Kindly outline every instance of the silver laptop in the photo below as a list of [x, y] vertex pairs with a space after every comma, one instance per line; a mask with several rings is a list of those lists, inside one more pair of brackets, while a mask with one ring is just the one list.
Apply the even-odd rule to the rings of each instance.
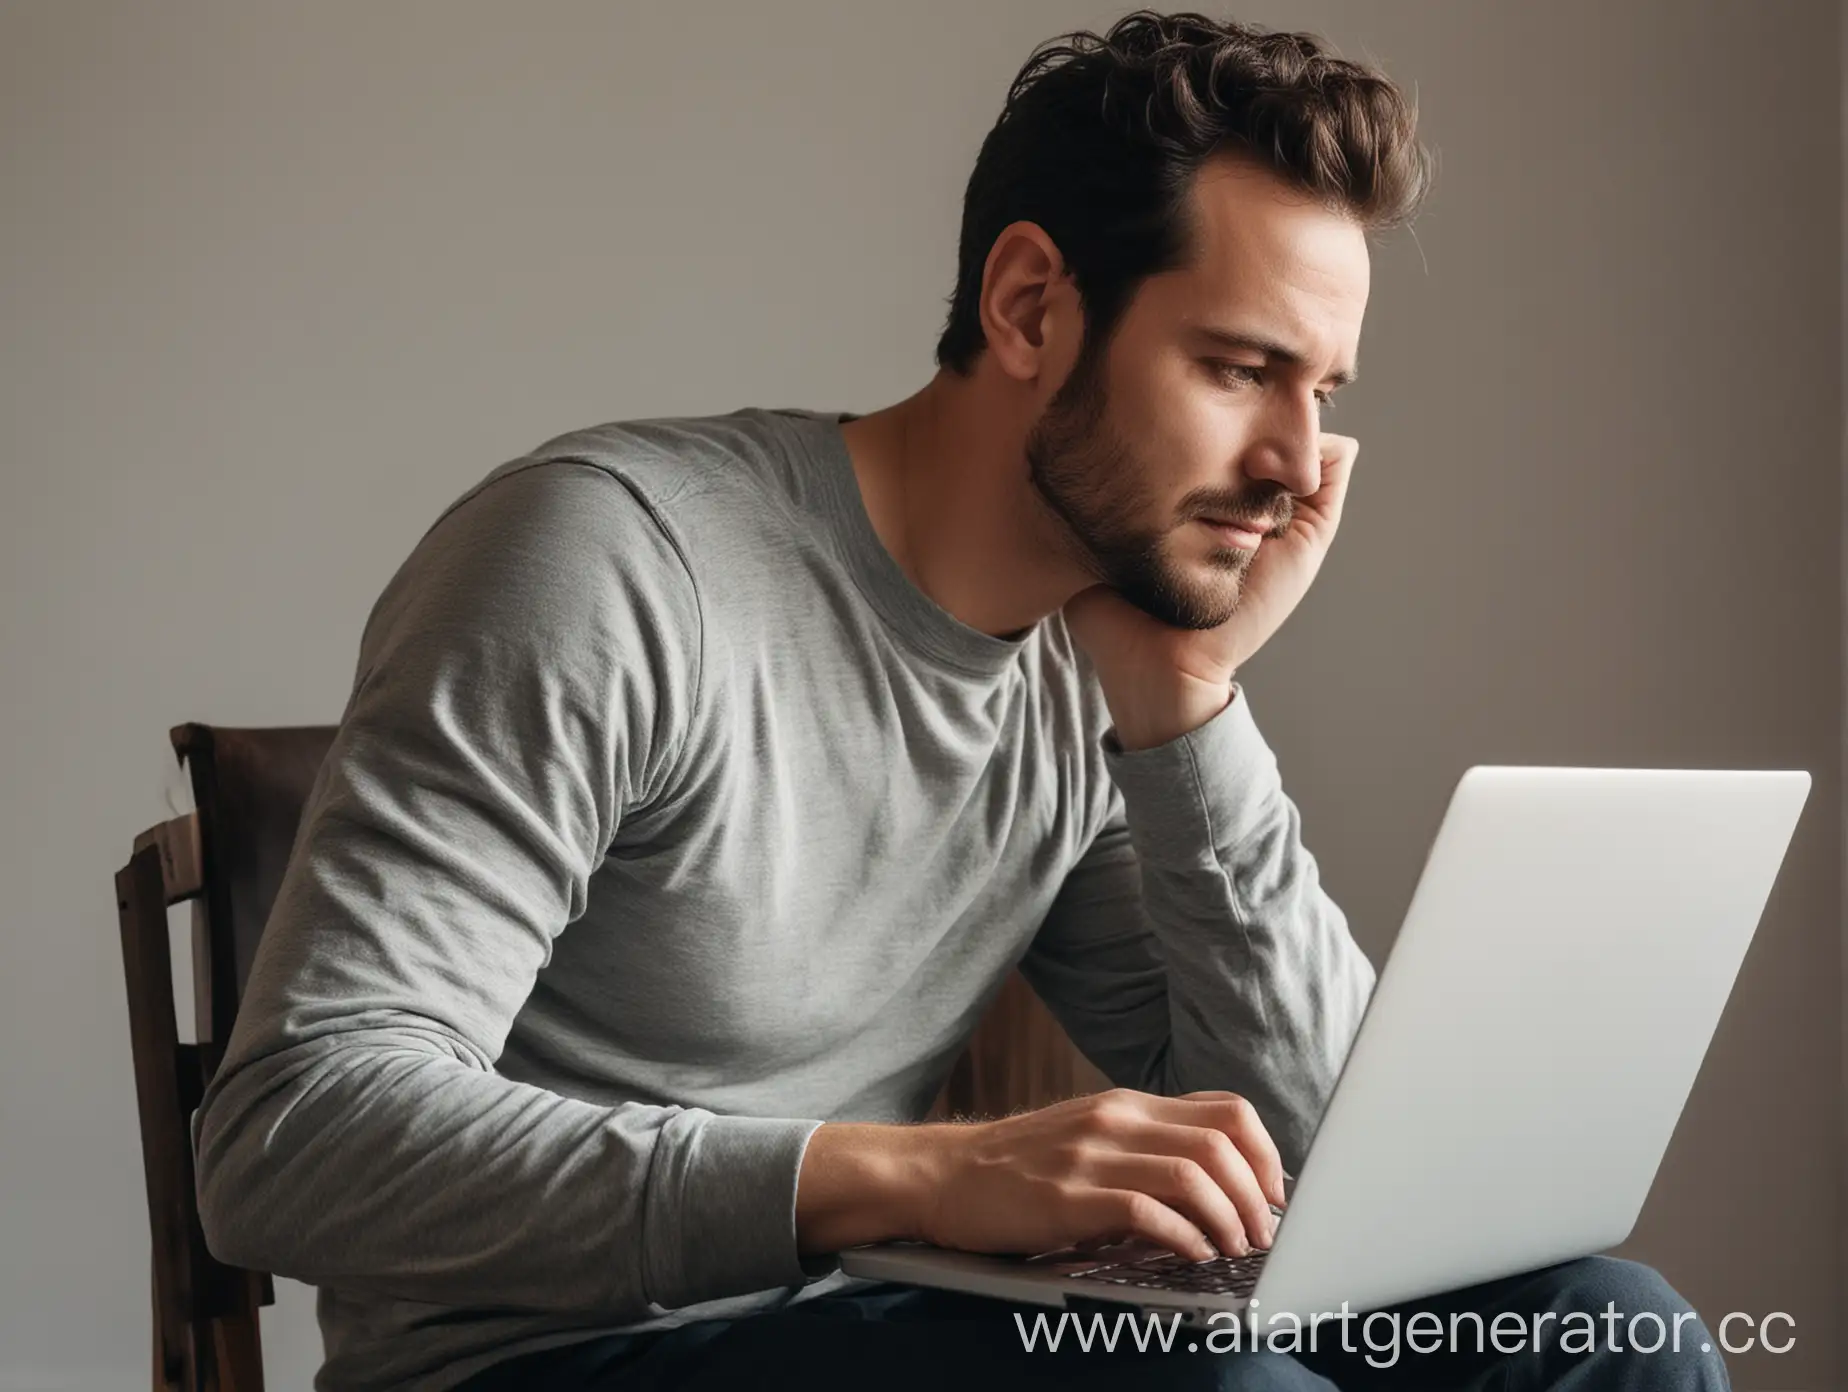
[[1267, 1252], [1197, 1264], [1143, 1245], [1005, 1259], [900, 1243], [860, 1247], [841, 1254], [848, 1274], [1083, 1310], [1135, 1308], [1217, 1325], [1236, 1317], [1256, 1331], [1289, 1314], [1307, 1328], [1320, 1315], [1356, 1314], [1602, 1251], [1626, 1239], [1638, 1217], [1778, 873], [1811, 783], [1806, 772], [1485, 767], [1466, 771], [1452, 796], [1403, 924]]

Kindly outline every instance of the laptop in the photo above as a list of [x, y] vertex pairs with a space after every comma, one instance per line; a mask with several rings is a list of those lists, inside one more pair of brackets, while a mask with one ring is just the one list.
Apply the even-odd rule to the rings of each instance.
[[1198, 1264], [1138, 1242], [1099, 1250], [998, 1258], [898, 1242], [851, 1249], [840, 1256], [847, 1274], [1087, 1311], [1132, 1309], [1216, 1327], [1236, 1318], [1257, 1331], [1291, 1315], [1306, 1329], [1319, 1317], [1356, 1314], [1592, 1254], [1621, 1243], [1633, 1229], [1759, 921], [1811, 785], [1807, 772], [1476, 767], [1455, 788], [1399, 933], [1281, 1214], [1272, 1248]]

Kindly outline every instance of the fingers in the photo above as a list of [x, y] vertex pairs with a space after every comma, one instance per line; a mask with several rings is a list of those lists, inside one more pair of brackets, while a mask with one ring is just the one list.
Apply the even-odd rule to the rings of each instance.
[[1320, 438], [1323, 471], [1321, 487], [1316, 495], [1319, 506], [1331, 524], [1338, 527], [1352, 471], [1358, 453], [1359, 443], [1356, 438], [1325, 433]]
[[[1210, 1222], [1199, 1222], [1221, 1251], [1244, 1256], [1250, 1246], [1269, 1247], [1274, 1235], [1274, 1215], [1248, 1160], [1224, 1133], [1214, 1128], [1152, 1121], [1135, 1138], [1138, 1149], [1150, 1155], [1170, 1157], [1191, 1168], [1224, 1202], [1213, 1204], [1212, 1218], [1235, 1219], [1220, 1226]], [[1183, 1211], [1201, 1221], [1191, 1207]]]
[[1138, 1192], [1155, 1199], [1184, 1219], [1212, 1245], [1211, 1255], [1246, 1256], [1252, 1249], [1244, 1216], [1217, 1178], [1199, 1162], [1183, 1154], [1123, 1152], [1098, 1163], [1092, 1169], [1092, 1181], [1108, 1189]]
[[1115, 1240], [1136, 1236], [1194, 1261], [1208, 1261], [1219, 1254], [1199, 1227], [1167, 1204], [1139, 1188], [1092, 1188], [1073, 1198], [1072, 1216], [1083, 1229]]
[[1152, 1117], [1185, 1125], [1210, 1127], [1222, 1133], [1234, 1144], [1250, 1168], [1265, 1199], [1281, 1207], [1287, 1202], [1281, 1158], [1274, 1141], [1250, 1102], [1238, 1094], [1224, 1091], [1200, 1091], [1174, 1098], [1150, 1097]]
[[1358, 452], [1359, 444], [1358, 438], [1331, 432], [1321, 432], [1319, 436], [1319, 448], [1324, 461], [1332, 463], [1338, 460], [1351, 465]]
[[1139, 1237], [1196, 1261], [1222, 1253], [1239, 1257], [1270, 1245], [1276, 1232], [1270, 1206], [1285, 1200], [1279, 1152], [1247, 1099], [1229, 1092], [1205, 1092], [1172, 1099], [1127, 1089], [1115, 1089], [980, 1126], [968, 1134], [982, 1151], [983, 1163], [965, 1166], [952, 1176], [967, 1195], [947, 1210], [973, 1215], [952, 1246], [968, 1245], [977, 1250], [1044, 1250], [1050, 1244]]

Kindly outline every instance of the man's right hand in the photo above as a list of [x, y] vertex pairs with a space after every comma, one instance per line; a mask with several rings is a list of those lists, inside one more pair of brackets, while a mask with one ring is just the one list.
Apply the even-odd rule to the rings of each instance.
[[1269, 1204], [1285, 1204], [1284, 1175], [1277, 1149], [1248, 1100], [1230, 1092], [1202, 1092], [1174, 1098], [1118, 1089], [987, 1122], [905, 1126], [825, 1124], [811, 1137], [798, 1182], [796, 1214], [799, 1249], [807, 1255], [880, 1240], [917, 1239], [948, 1248], [987, 1253], [1033, 1253], [1136, 1236], [1198, 1261], [1269, 1246], [1275, 1227]]

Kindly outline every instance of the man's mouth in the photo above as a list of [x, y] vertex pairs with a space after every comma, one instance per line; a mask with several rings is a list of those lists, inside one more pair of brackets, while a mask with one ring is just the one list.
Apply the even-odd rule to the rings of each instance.
[[1212, 518], [1200, 518], [1201, 523], [1210, 529], [1223, 544], [1240, 549], [1251, 550], [1257, 549], [1267, 533], [1273, 529], [1272, 524], [1262, 523], [1255, 524]]

